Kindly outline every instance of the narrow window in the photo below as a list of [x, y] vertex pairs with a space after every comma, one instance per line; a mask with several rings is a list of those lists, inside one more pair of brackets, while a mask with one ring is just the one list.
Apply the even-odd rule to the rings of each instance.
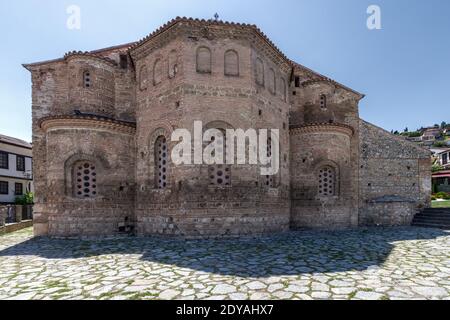
[[147, 88], [148, 74], [148, 70], [146, 66], [145, 65], [140, 68], [139, 77], [139, 84], [140, 90], [146, 90]]
[[321, 109], [326, 109], [327, 107], [327, 99], [325, 95], [321, 95], [320, 98], [320, 105]]
[[296, 76], [295, 77], [295, 87], [298, 88], [300, 87], [300, 77]]
[[8, 195], [9, 193], [9, 189], [8, 182], [6, 181], [0, 181], [0, 194], [3, 195]]
[[15, 183], [15, 194], [16, 196], [20, 196], [23, 195], [23, 184], [21, 183]]
[[166, 138], [163, 136], [161, 136], [156, 140], [154, 149], [155, 151], [155, 184], [157, 189], [166, 189], [168, 185], [168, 147]]
[[275, 71], [273, 69], [269, 69], [268, 78], [268, 86], [270, 93], [275, 94], [276, 94], [276, 84]]
[[125, 69], [129, 68], [128, 67], [128, 56], [124, 54], [121, 54], [120, 57], [120, 68]]
[[256, 59], [255, 68], [256, 79], [256, 83], [259, 85], [264, 86], [264, 65], [261, 59], [257, 58], [259, 59]]
[[286, 82], [282, 77], [280, 80], [280, 92], [281, 98], [283, 102], [286, 102]]
[[[275, 184], [273, 175], [268, 175], [266, 176], [265, 177], [265, 184], [267, 188], [274, 188]], [[267, 157], [270, 159], [272, 156], [272, 141], [271, 137], [268, 137], [267, 142]]]
[[196, 60], [197, 72], [200, 73], [211, 73], [211, 52], [209, 48], [204, 47], [200, 47], [197, 51]]
[[74, 186], [75, 196], [79, 198], [94, 198], [97, 194], [97, 180], [96, 165], [89, 161], [81, 161], [76, 163], [74, 167]]
[[8, 157], [9, 159], [9, 154], [5, 152], [0, 152], [0, 169], [9, 169], [9, 162]]
[[90, 71], [85, 71], [83, 74], [83, 82], [84, 88], [90, 88], [92, 86], [91, 79], [91, 75]]
[[225, 75], [230, 76], [239, 76], [239, 57], [236, 51], [232, 50], [228, 50], [225, 54], [224, 61]]
[[162, 82], [163, 72], [163, 64], [161, 60], [159, 59], [157, 59], [154, 64], [153, 73], [153, 84], [156, 85]]
[[442, 157], [442, 164], [444, 165], [448, 164], [448, 154], [443, 154]]
[[16, 158], [16, 171], [24, 172], [25, 170], [25, 158], [26, 157], [17, 155]]
[[174, 78], [175, 76], [178, 72], [178, 61], [177, 52], [174, 50], [172, 50], [169, 54], [169, 78]]
[[331, 197], [336, 195], [336, 172], [334, 168], [329, 166], [328, 166], [321, 168], [319, 171], [318, 177], [319, 181], [319, 196], [322, 197]]

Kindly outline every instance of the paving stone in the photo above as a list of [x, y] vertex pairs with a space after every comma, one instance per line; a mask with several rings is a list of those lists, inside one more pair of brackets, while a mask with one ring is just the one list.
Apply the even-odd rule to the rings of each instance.
[[[269, 299], [360, 299], [367, 300], [394, 299], [450, 299], [450, 271], [448, 260], [450, 249], [450, 232], [419, 228], [376, 228], [333, 232], [290, 232], [282, 235], [215, 241], [180, 241], [175, 239], [129, 238], [102, 240], [63, 240], [42, 238], [32, 239], [32, 229], [0, 236], [0, 299], [48, 300], [55, 299], [96, 299], [125, 300], [133, 297], [146, 300], [159, 299], [203, 299], [224, 300]], [[288, 260], [286, 252], [299, 256]]]

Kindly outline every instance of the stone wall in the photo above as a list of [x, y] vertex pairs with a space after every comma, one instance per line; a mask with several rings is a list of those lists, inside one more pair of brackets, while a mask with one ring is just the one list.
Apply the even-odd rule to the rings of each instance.
[[366, 122], [361, 120], [360, 125], [361, 136], [360, 149], [360, 170], [359, 181], [360, 185], [359, 218], [359, 225], [409, 225], [417, 211], [430, 206], [431, 186], [431, 163], [429, 151]]

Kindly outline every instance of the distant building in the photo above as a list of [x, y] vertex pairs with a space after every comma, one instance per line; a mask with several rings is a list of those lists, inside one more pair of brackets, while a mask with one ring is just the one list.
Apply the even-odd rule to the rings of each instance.
[[2, 135], [0, 135], [0, 203], [5, 204], [14, 203], [16, 198], [21, 196], [28, 192], [33, 191], [32, 157], [32, 145], [22, 140]]
[[430, 145], [434, 144], [437, 139], [441, 137], [441, 129], [437, 127], [432, 127], [434, 128], [428, 128], [424, 129], [422, 136], [422, 141], [423, 141], [425, 145]]
[[431, 149], [431, 150], [436, 158], [437, 158], [440, 165], [447, 169], [450, 169], [450, 148], [442, 148], [436, 149], [438, 148], [434, 149]]

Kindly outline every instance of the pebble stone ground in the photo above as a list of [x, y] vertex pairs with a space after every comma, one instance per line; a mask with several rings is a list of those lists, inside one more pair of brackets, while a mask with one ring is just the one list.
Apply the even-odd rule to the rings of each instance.
[[430, 229], [412, 228], [385, 228], [329, 232], [292, 232], [285, 234], [261, 237], [226, 240], [201, 240], [189, 241], [134, 237], [124, 238], [72, 240], [32, 238], [32, 229], [27, 229], [0, 237], [0, 299], [26, 300], [31, 299], [183, 299], [235, 299], [353, 299], [376, 300], [399, 299], [450, 299], [450, 232]]

